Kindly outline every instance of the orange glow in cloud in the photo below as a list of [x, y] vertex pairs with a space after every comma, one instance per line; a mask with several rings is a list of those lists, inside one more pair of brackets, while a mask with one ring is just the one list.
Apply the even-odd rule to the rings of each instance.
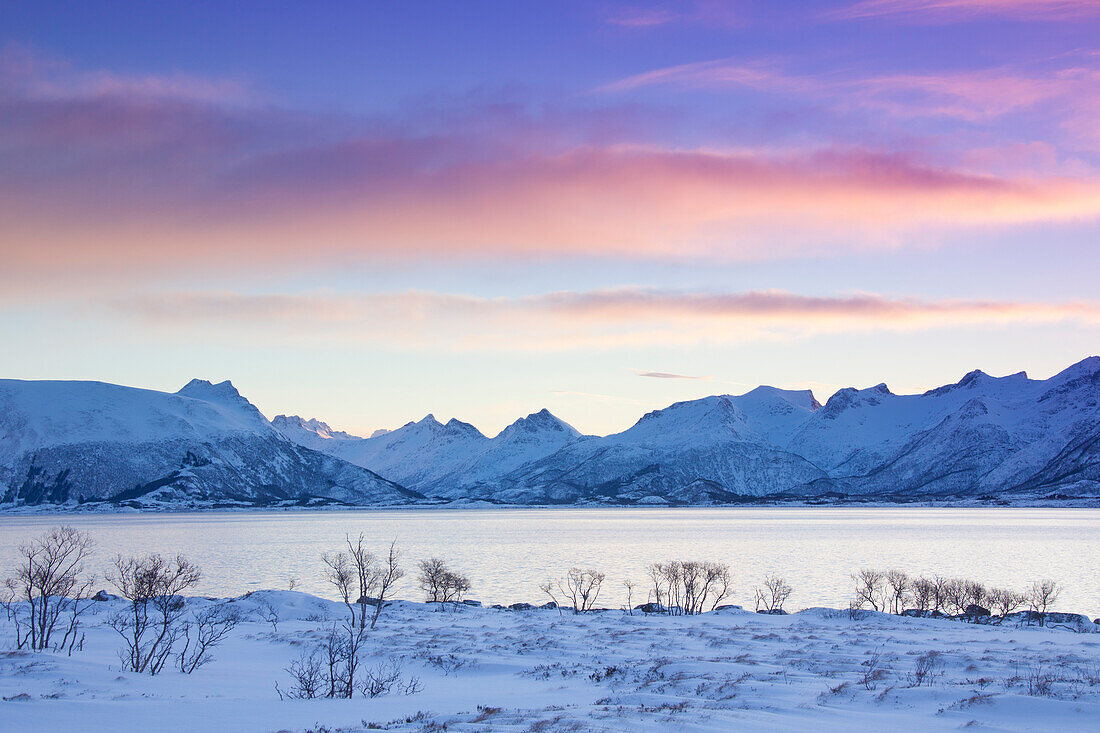
[[353, 258], [621, 255], [651, 257], [713, 257], [732, 260], [804, 254], [806, 235], [829, 230], [858, 248], [893, 247], [900, 235], [927, 227], [957, 227], [1095, 219], [1100, 213], [1100, 181], [1060, 178], [1032, 179], [985, 176], [918, 165], [902, 157], [840, 151], [770, 156], [752, 152], [675, 151], [625, 147], [580, 149], [561, 155], [499, 164], [465, 165], [425, 175], [396, 172], [388, 189], [370, 180], [317, 194], [291, 180], [192, 208], [168, 210], [140, 200], [80, 213], [68, 222], [56, 213], [66, 206], [10, 209], [2, 212], [10, 228], [2, 251], [9, 266], [168, 263], [185, 265], [194, 258], [216, 255], [220, 262], [241, 264], [259, 258], [274, 267], [320, 257]]

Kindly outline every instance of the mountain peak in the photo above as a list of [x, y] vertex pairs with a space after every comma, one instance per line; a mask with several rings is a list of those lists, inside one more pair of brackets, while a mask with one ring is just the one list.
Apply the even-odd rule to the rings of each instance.
[[175, 394], [207, 401], [227, 401], [239, 399], [243, 399], [239, 392], [229, 379], [216, 384], [206, 380], [195, 378], [190, 381]]
[[819, 403], [811, 390], [789, 390], [766, 385], [760, 385], [738, 398], [771, 399], [780, 400], [796, 407], [815, 411], [821, 407]]
[[315, 418], [305, 419], [296, 415], [291, 416], [277, 415], [271, 421], [273, 426], [286, 436], [288, 430], [300, 430], [315, 434], [323, 439], [351, 439], [355, 438], [346, 432], [333, 430], [328, 424]]
[[548, 409], [544, 408], [539, 411], [530, 414], [523, 418], [518, 419], [502, 431], [499, 436], [508, 437], [518, 433], [563, 433], [571, 437], [579, 437], [581, 433], [564, 421], [553, 415]]
[[473, 425], [459, 420], [455, 418], [451, 418], [444, 427], [450, 432], [469, 433], [474, 433], [481, 435], [480, 431]]

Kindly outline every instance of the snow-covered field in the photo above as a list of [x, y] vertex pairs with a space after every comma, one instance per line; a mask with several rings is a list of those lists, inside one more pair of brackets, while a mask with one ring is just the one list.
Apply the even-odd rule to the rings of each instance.
[[[346, 615], [343, 605], [293, 591], [261, 591], [231, 602], [247, 618], [214, 653], [214, 661], [188, 675], [172, 669], [154, 677], [123, 672], [117, 654], [122, 641], [104, 622], [120, 601], [97, 602], [85, 618], [86, 644], [72, 655], [11, 651], [11, 626], [0, 620], [0, 729], [48, 731], [299, 731], [384, 729], [422, 731], [509, 731], [944, 730], [968, 727], [980, 730], [1096, 731], [1100, 717], [1100, 634], [1038, 628], [973, 625], [960, 622], [816, 609], [779, 617], [731, 609], [689, 617], [647, 616], [614, 611], [577, 615], [542, 609], [518, 611], [394, 602], [368, 637], [366, 668], [396, 662], [402, 680], [390, 694], [346, 700], [280, 700], [275, 684], [286, 690], [291, 681], [284, 668], [322, 638], [326, 622]], [[931, 673], [917, 685], [917, 664], [934, 651]], [[271, 606], [278, 610], [277, 629], [265, 619]], [[213, 602], [207, 599], [188, 599], [196, 610]], [[415, 676], [412, 695], [404, 693]]]

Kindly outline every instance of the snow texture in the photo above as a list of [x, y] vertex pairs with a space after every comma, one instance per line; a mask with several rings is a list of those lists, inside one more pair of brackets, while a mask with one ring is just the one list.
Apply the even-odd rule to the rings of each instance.
[[[579, 615], [539, 609], [519, 611], [395, 602], [385, 609], [378, 628], [369, 635], [364, 669], [395, 661], [405, 682], [418, 677], [419, 691], [349, 699], [280, 700], [274, 684], [285, 690], [291, 681], [284, 667], [321, 640], [328, 624], [346, 614], [343, 605], [293, 591], [259, 591], [229, 602], [247, 618], [213, 654], [215, 660], [188, 675], [173, 669], [154, 677], [120, 671], [117, 635], [103, 624], [122, 601], [100, 601], [86, 618], [86, 645], [75, 653], [0, 652], [0, 720], [5, 730], [84, 731], [156, 730], [165, 733], [213, 729], [224, 732], [387, 729], [405, 731], [933, 731], [972, 728], [988, 731], [1093, 731], [1100, 716], [1100, 635], [1055, 628], [996, 626], [815, 608], [780, 617], [731, 609], [689, 617], [648, 616], [609, 611]], [[930, 674], [918, 682], [918, 660], [932, 655]], [[191, 597], [186, 606], [199, 610], [219, 601]], [[11, 637], [10, 627], [0, 617], [0, 645]], [[277, 629], [265, 620], [274, 608], [278, 617]]]

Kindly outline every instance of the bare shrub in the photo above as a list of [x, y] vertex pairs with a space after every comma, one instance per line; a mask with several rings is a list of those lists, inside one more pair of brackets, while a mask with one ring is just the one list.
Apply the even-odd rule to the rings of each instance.
[[172, 654], [173, 648], [185, 632], [184, 618], [185, 602], [180, 593], [198, 584], [202, 571], [181, 555], [172, 562], [157, 554], [142, 557], [116, 557], [112, 573], [107, 574], [108, 580], [128, 603], [128, 608], [113, 615], [106, 623], [122, 637], [125, 645], [119, 656], [127, 670], [155, 675], [161, 671]]
[[887, 594], [887, 600], [894, 614], [900, 614], [904, 608], [907, 600], [911, 597], [912, 581], [906, 573], [896, 570], [889, 570], [885, 572], [884, 581]]
[[370, 617], [370, 629], [375, 628], [387, 600], [392, 597], [395, 585], [405, 574], [399, 563], [401, 554], [396, 545], [396, 539], [392, 541], [385, 557], [379, 558], [365, 548], [365, 537], [361, 532], [357, 538], [346, 537], [347, 552], [327, 553], [322, 556], [326, 567], [326, 579], [335, 587], [346, 607], [353, 622], [363, 629], [367, 625], [368, 607], [374, 606]]
[[1023, 676], [1028, 696], [1034, 696], [1049, 697], [1053, 696], [1053, 688], [1056, 678], [1052, 673], [1044, 669], [1041, 663], [1033, 666], [1028, 666]]
[[858, 573], [852, 575], [855, 585], [854, 595], [852, 606], [857, 609], [862, 609], [869, 606], [872, 611], [883, 611], [886, 607], [886, 580], [885, 575], [882, 571], [871, 569], [863, 569]]
[[1061, 592], [1061, 586], [1051, 579], [1044, 579], [1033, 582], [1028, 593], [1028, 603], [1031, 608], [1038, 616], [1039, 625], [1044, 627], [1046, 615], [1050, 608], [1057, 600]]
[[965, 581], [953, 578], [945, 581], [943, 585], [943, 592], [945, 604], [945, 609], [955, 614], [959, 614], [963, 613], [968, 602], [968, 596]]
[[983, 583], [972, 580], [964, 580], [964, 590], [967, 606], [971, 605], [986, 606], [990, 604], [989, 595], [989, 591]]
[[988, 599], [993, 611], [1003, 617], [1012, 613], [1027, 603], [1028, 597], [1022, 593], [1006, 589], [995, 588], [988, 591]]
[[269, 601], [263, 599], [259, 604], [259, 614], [261, 619], [272, 625], [273, 631], [277, 632], [280, 619], [279, 609]]
[[280, 688], [278, 681], [274, 684], [280, 699], [313, 699], [321, 696], [328, 685], [324, 673], [322, 657], [317, 648], [301, 653], [285, 670], [291, 677], [292, 681], [291, 686], [285, 690]]
[[193, 614], [192, 621], [185, 625], [183, 636], [183, 648], [177, 656], [177, 665], [181, 672], [189, 674], [213, 659], [211, 652], [241, 621], [240, 613], [234, 608], [223, 602]]
[[764, 610], [770, 612], [782, 611], [785, 603], [793, 591], [792, 587], [781, 577], [766, 573], [762, 586], [757, 588], [755, 592], [756, 611]]
[[455, 603], [461, 601], [463, 595], [470, 590], [471, 584], [467, 577], [449, 569], [444, 561], [438, 558], [430, 558], [419, 563], [419, 585], [426, 595], [427, 602], [438, 602], [442, 605], [449, 602]]
[[861, 674], [858, 682], [864, 689], [870, 691], [876, 689], [879, 681], [886, 677], [887, 671], [884, 664], [883, 654], [881, 650], [875, 650], [866, 661], [861, 664], [865, 669]]
[[935, 582], [925, 577], [915, 578], [911, 583], [909, 597], [915, 608], [923, 613], [934, 610], [935, 600], [937, 595]]
[[652, 584], [651, 593], [658, 606], [664, 608], [667, 613], [692, 615], [715, 609], [721, 601], [729, 596], [732, 590], [731, 576], [728, 565], [714, 562], [686, 561], [671, 561], [651, 564], [647, 569]]
[[46, 650], [56, 641], [55, 631], [64, 627], [63, 637], [55, 647], [71, 653], [79, 632], [80, 617], [88, 606], [93, 576], [85, 576], [85, 564], [94, 544], [89, 536], [71, 527], [63, 526], [50, 530], [18, 548], [19, 562], [15, 574], [4, 582], [7, 597], [4, 603], [6, 614], [15, 631], [17, 649]]
[[560, 593], [563, 598], [571, 603], [574, 614], [584, 613], [592, 610], [597, 599], [606, 575], [593, 569], [583, 569], [574, 567], [569, 569], [565, 578], [554, 581], [549, 580], [540, 587], [543, 592], [549, 595], [560, 608], [561, 604], [557, 604], [557, 594]]
[[[346, 538], [348, 552], [326, 553], [321, 557], [327, 567], [326, 578], [337, 590], [350, 615], [352, 621], [362, 628], [366, 626], [367, 606], [366, 602], [373, 575], [374, 555], [366, 550], [364, 546], [365, 536], [361, 533], [354, 542], [349, 534]], [[355, 608], [358, 604], [358, 617]]]
[[948, 587], [951, 580], [937, 575], [932, 578], [933, 600], [933, 611], [945, 611], [948, 607]]
[[910, 687], [931, 686], [933, 682], [943, 673], [938, 671], [941, 665], [938, 652], [934, 651], [928, 651], [925, 654], [918, 656], [914, 663], [913, 670], [906, 676]]
[[385, 605], [387, 600], [392, 597], [396, 583], [405, 576], [405, 571], [400, 565], [401, 552], [397, 548], [396, 544], [397, 540], [395, 539], [391, 542], [386, 556], [381, 559], [379, 566], [375, 572], [373, 586], [377, 603], [371, 621], [370, 628], [374, 629]]
[[360, 686], [360, 690], [365, 697], [373, 698], [390, 693], [400, 683], [402, 678], [400, 665], [395, 660], [391, 659], [382, 662], [375, 666], [364, 669], [363, 681]]
[[275, 688], [280, 699], [351, 698], [358, 692], [364, 696], [372, 698], [398, 691], [411, 695], [422, 691], [422, 685], [417, 677], [404, 678], [397, 660], [390, 659], [373, 666], [364, 666], [362, 662], [362, 643], [366, 636], [366, 630], [353, 622], [345, 622], [331, 627], [320, 645], [299, 655], [285, 670], [291, 676], [291, 683], [285, 690], [276, 681]]

